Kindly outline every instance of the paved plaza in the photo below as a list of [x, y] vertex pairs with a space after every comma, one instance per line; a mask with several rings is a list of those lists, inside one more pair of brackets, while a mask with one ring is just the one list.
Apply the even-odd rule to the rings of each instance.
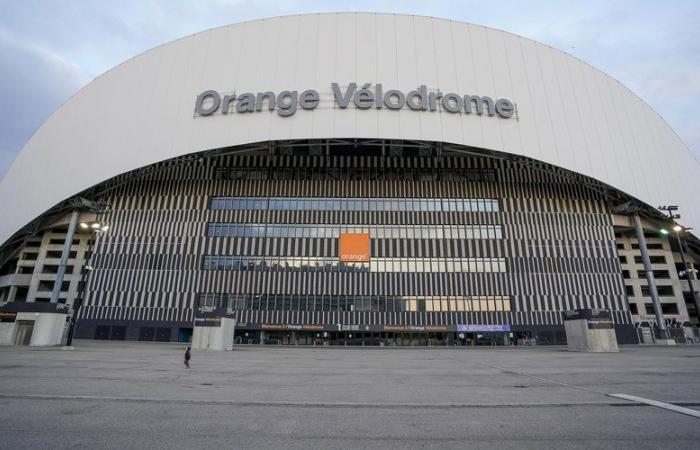
[[193, 353], [192, 369], [183, 368], [183, 345], [127, 342], [78, 341], [75, 350], [0, 347], [0, 424], [3, 436], [1, 448], [392, 448], [674, 448], [699, 448], [700, 418], [607, 395], [626, 394], [700, 410], [700, 346], [656, 347], [623, 347], [620, 354], [569, 353], [562, 347], [504, 348], [347, 348], [241, 347], [227, 353]]

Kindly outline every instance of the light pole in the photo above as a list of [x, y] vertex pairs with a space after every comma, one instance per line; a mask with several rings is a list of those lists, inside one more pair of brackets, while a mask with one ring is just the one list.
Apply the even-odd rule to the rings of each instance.
[[[685, 258], [683, 242], [680, 237], [680, 233], [692, 230], [692, 228], [686, 228], [674, 223], [673, 227], [672, 227], [676, 237], [683, 266], [684, 271], [687, 278], [690, 293], [692, 297], [696, 310], [696, 314], [698, 317], [698, 325], [700, 328], [700, 300], [697, 296], [693, 284], [693, 271], [689, 268]], [[658, 209], [667, 212], [669, 218], [673, 224], [674, 219], [679, 219], [681, 215], [673, 212], [679, 209], [677, 205], [671, 205], [669, 206], [659, 206]], [[664, 235], [669, 233], [665, 230], [660, 230]]]
[[92, 266], [85, 265], [82, 271], [80, 285], [80, 290], [74, 302], [73, 307], [73, 311], [69, 325], [69, 329], [66, 343], [66, 347], [71, 347], [75, 328], [75, 324], [77, 320], [77, 316], [82, 302], [83, 293], [85, 289], [85, 285], [87, 273], [91, 272], [95, 269]]
[[683, 242], [680, 237], [680, 232], [687, 232], [693, 228], [684, 228], [678, 225], [673, 228], [675, 233], [680, 252], [683, 267], [688, 284], [690, 293], [693, 300], [698, 318], [698, 326], [700, 326], [700, 300], [697, 296], [693, 284], [694, 274], [692, 269], [691, 269], [686, 261]]
[[[700, 326], [700, 300], [697, 296], [693, 285], [694, 273], [693, 275], [694, 270], [690, 269], [685, 258], [684, 246], [679, 233], [692, 230], [692, 228], [684, 228], [679, 225], [674, 225], [673, 230], [676, 238], [683, 267], [683, 271], [678, 274], [682, 277], [685, 274], [688, 284], [690, 293], [694, 303]], [[664, 234], [668, 234], [668, 230], [660, 230]]]
[[[86, 258], [84, 266], [81, 272], [81, 281], [80, 281], [78, 294], [73, 304], [73, 309], [69, 325], [69, 329], [66, 343], [66, 347], [71, 347], [78, 314], [81, 307], [86, 286], [87, 275], [95, 269], [88, 264], [92, 256], [92, 251], [94, 247], [94, 239], [92, 239], [87, 251], [88, 257]], [[109, 228], [109, 226], [98, 222], [84, 223], [80, 223], [80, 228], [91, 233], [94, 233], [95, 239], [98, 234], [106, 232]]]

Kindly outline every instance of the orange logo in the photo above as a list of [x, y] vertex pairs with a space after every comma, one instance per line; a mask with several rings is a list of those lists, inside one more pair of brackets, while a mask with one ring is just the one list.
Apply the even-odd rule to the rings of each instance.
[[369, 233], [341, 233], [339, 241], [339, 253], [341, 262], [369, 262], [370, 258], [370, 240]]

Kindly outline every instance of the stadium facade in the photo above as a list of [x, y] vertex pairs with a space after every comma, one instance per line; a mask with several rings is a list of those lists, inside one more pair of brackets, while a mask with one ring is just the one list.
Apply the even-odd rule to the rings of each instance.
[[[565, 53], [506, 32], [434, 18], [384, 14], [346, 13], [292, 16], [243, 23], [202, 32], [147, 51], [98, 77], [58, 109], [28, 142], [0, 184], [1, 304], [39, 307], [55, 299], [77, 318], [77, 338], [177, 341], [189, 339], [197, 305], [229, 305], [235, 310], [237, 342], [299, 344], [509, 344], [525, 338], [541, 344], [564, 342], [563, 311], [581, 308], [610, 309], [620, 343], [632, 343], [655, 331], [655, 298], [665, 325], [677, 340], [689, 338], [698, 324], [695, 273], [700, 247], [688, 228], [700, 226], [700, 165], [667, 123], [637, 96], [603, 73]], [[674, 204], [683, 215], [674, 225], [656, 206]], [[52, 293], [57, 276], [66, 268], [62, 284]], [[70, 246], [64, 241], [78, 223]]]

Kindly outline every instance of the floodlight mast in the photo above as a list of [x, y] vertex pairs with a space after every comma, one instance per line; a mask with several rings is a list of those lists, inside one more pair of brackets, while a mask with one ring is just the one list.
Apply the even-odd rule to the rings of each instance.
[[[678, 224], [674, 224], [672, 228], [676, 237], [683, 266], [683, 271], [685, 274], [688, 284], [690, 293], [694, 303], [697, 317], [698, 319], [698, 325], [700, 328], [700, 300], [697, 296], [693, 285], [694, 275], [693, 271], [689, 268], [685, 258], [684, 245], [680, 237], [680, 233], [689, 231], [693, 228], [685, 228]], [[659, 206], [658, 209], [667, 212], [669, 218], [672, 222], [676, 219], [680, 219], [680, 214], [674, 214], [673, 212], [678, 210], [678, 205], [672, 205], [670, 206]]]
[[[87, 276], [95, 269], [89, 264], [92, 253], [92, 249], [94, 245], [94, 239], [89, 239], [90, 245], [88, 251], [88, 256], [81, 271], [81, 277], [78, 290], [78, 294], [73, 303], [72, 309], [73, 309], [70, 319], [69, 328], [66, 344], [66, 348], [72, 348], [72, 342], [79, 311], [82, 303], [86, 286]], [[84, 222], [79, 224], [82, 229], [95, 234], [105, 233], [109, 229], [109, 225], [98, 222], [86, 223]]]

